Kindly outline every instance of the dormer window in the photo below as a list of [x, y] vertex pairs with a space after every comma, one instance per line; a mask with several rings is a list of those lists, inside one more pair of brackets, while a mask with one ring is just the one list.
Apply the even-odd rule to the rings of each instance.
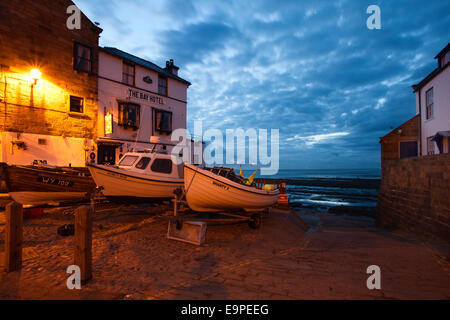
[[441, 68], [445, 67], [450, 61], [450, 51], [448, 51], [441, 57], [440, 62], [441, 62], [440, 65]]

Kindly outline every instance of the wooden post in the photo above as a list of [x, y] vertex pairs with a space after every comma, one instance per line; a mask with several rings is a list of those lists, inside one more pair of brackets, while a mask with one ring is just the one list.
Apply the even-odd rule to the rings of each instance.
[[177, 216], [178, 199], [178, 195], [176, 194], [175, 193], [173, 202], [174, 206], [173, 208], [174, 212], [174, 216]]
[[81, 277], [81, 281], [85, 281], [89, 280], [92, 276], [92, 209], [88, 206], [84, 205], [79, 207], [75, 210], [75, 249], [74, 264], [80, 267]]
[[23, 209], [21, 204], [13, 202], [6, 205], [6, 231], [5, 229], [6, 236], [4, 262], [5, 267], [7, 272], [15, 271], [21, 269], [22, 265], [22, 253], [23, 231]]

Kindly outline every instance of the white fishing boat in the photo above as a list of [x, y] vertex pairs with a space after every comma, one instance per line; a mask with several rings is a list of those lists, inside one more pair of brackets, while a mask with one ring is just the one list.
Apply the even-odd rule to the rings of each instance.
[[147, 200], [166, 199], [173, 198], [173, 194], [174, 190], [183, 186], [183, 164], [176, 165], [176, 159], [172, 155], [146, 151], [148, 152], [127, 152], [115, 166], [107, 165], [88, 164], [89, 170], [97, 186], [101, 189], [104, 196], [118, 200]]
[[217, 212], [229, 210], [259, 211], [276, 203], [278, 199], [279, 191], [278, 189], [273, 190], [273, 186], [265, 186], [259, 189], [252, 183], [252, 179], [246, 179], [234, 173], [233, 169], [220, 167], [202, 169], [193, 165], [185, 164], [184, 169], [184, 184], [187, 203], [192, 210], [200, 212]]

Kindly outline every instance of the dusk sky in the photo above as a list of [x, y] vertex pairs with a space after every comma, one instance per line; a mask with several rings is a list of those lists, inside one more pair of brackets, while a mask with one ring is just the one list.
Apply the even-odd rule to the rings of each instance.
[[[188, 129], [192, 129], [194, 119], [203, 119], [203, 128], [280, 128], [280, 168], [375, 168], [380, 166], [380, 149], [379, 138], [415, 115], [415, 96], [410, 86], [421, 80], [437, 66], [434, 56], [449, 43], [450, 17], [450, 1], [435, 0], [369, 1], [350, 0], [334, 1], [190, 1], [182, 0], [164, 1], [142, 0], [74, 0], [78, 7], [93, 21], [98, 21], [103, 29], [99, 45], [118, 48], [163, 66], [171, 57], [180, 68], [180, 76], [193, 83], [188, 90]], [[377, 4], [381, 9], [381, 30], [369, 30], [366, 25], [368, 5]]]

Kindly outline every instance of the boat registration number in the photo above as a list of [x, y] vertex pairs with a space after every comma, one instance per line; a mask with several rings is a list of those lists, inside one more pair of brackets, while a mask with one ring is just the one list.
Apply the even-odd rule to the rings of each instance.
[[39, 176], [38, 178], [38, 182], [42, 182], [40, 183], [55, 185], [67, 187], [73, 186], [73, 181], [71, 181], [55, 178], [44, 176]]
[[212, 182], [212, 183], [217, 186], [223, 188], [224, 190], [228, 190], [229, 188], [228, 186], [218, 183], [215, 181]]

